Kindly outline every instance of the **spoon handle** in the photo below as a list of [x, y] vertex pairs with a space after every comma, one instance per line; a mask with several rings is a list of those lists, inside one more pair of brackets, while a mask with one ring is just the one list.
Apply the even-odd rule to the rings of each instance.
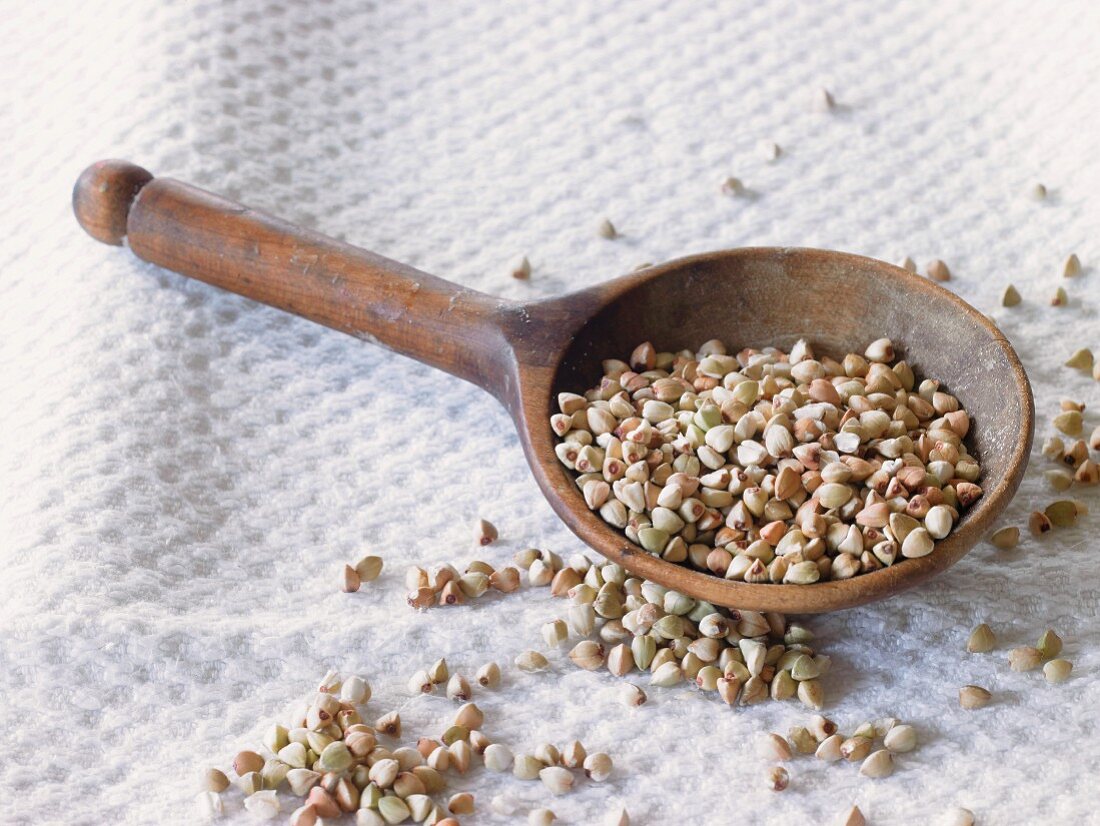
[[94, 239], [121, 246], [125, 237], [131, 250], [144, 260], [381, 345], [469, 381], [503, 398], [514, 384], [509, 377], [514, 369], [514, 354], [504, 330], [522, 307], [467, 289], [386, 258], [289, 223], [170, 178], [154, 178], [148, 171], [124, 161], [106, 160], [86, 168], [73, 189], [73, 209], [80, 224]]

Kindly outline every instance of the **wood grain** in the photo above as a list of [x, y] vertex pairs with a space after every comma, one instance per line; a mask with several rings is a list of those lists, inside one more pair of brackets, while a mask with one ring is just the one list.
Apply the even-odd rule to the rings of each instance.
[[78, 221], [88, 234], [104, 243], [119, 246], [126, 235], [128, 216], [132, 203], [143, 186], [153, 179], [152, 174], [140, 167], [121, 160], [105, 160], [93, 164], [86, 168], [74, 186], [73, 197], [73, 208]]
[[[145, 260], [379, 344], [466, 379], [494, 394], [511, 412], [535, 478], [558, 515], [586, 544], [640, 576], [718, 605], [802, 614], [836, 610], [880, 599], [920, 583], [949, 568], [981, 540], [1012, 497], [1022, 477], [1032, 442], [1034, 414], [1030, 385], [1014, 350], [990, 321], [946, 289], [892, 265], [851, 254], [811, 249], [743, 248], [680, 259], [559, 298], [523, 305], [490, 297], [170, 179], [155, 178], [134, 165], [114, 160], [90, 166], [74, 188], [74, 213], [90, 235], [111, 244], [128, 237], [131, 250]], [[931, 555], [850, 579], [806, 586], [735, 583], [670, 563], [644, 552], [588, 509], [569, 472], [557, 461], [549, 421], [558, 391], [588, 388], [601, 376], [601, 359], [626, 356], [641, 340], [652, 340], [659, 349], [678, 350], [717, 337], [732, 347], [788, 346], [800, 337], [809, 338], [818, 352], [838, 356], [887, 335], [919, 374], [940, 379], [972, 415], [970, 441], [982, 464], [984, 495]]]

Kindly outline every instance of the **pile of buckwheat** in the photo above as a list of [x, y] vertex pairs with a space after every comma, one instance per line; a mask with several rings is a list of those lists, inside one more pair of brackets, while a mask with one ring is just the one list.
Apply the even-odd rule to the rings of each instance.
[[572, 471], [589, 507], [649, 553], [727, 578], [750, 583], [804, 584], [849, 578], [934, 552], [935, 542], [948, 536], [963, 511], [982, 495], [979, 464], [963, 443], [971, 424], [966, 410], [933, 379], [918, 380], [905, 360], [896, 361], [893, 343], [884, 337], [839, 361], [815, 355], [810, 344], [800, 339], [788, 353], [771, 347], [730, 353], [720, 340], [707, 341], [696, 351], [658, 352], [649, 341], [638, 346], [627, 361], [603, 361], [604, 378], [585, 394], [561, 393], [550, 425], [560, 441], [555, 450], [561, 462]]
[[[570, 605], [562, 618], [545, 623], [541, 634], [548, 650], [572, 644], [568, 656], [577, 667], [592, 671], [605, 669], [617, 677], [630, 677], [634, 672], [649, 673], [649, 685], [664, 689], [687, 681], [706, 693], [714, 693], [728, 705], [750, 705], [770, 699], [779, 701], [797, 698], [805, 705], [818, 711], [824, 706], [824, 688], [819, 678], [828, 671], [831, 659], [810, 647], [814, 635], [800, 623], [789, 623], [785, 615], [722, 608], [629, 575], [621, 566], [610, 562], [593, 563], [579, 553], [556, 575], [550, 589], [555, 596], [569, 597]], [[623, 703], [639, 706], [648, 700], [644, 690], [630, 681], [622, 687]], [[547, 661], [537, 651], [523, 653], [517, 665], [526, 671]]]
[[[202, 771], [200, 801], [208, 817], [224, 813], [223, 795], [234, 786], [243, 794], [243, 807], [258, 819], [273, 820], [283, 811], [281, 794], [302, 799], [289, 815], [290, 826], [313, 826], [352, 814], [358, 826], [381, 826], [411, 822], [440, 826], [459, 826], [458, 816], [476, 813], [475, 794], [466, 791], [445, 796], [450, 774], [466, 775], [479, 759], [487, 771], [512, 773], [517, 780], [539, 780], [552, 795], [566, 794], [576, 786], [578, 772], [597, 784], [606, 781], [613, 771], [613, 759], [604, 752], [590, 753], [577, 739], [560, 748], [544, 742], [529, 753], [514, 754], [508, 746], [493, 742], [482, 730], [486, 716], [474, 702], [463, 702], [440, 737], [420, 737], [409, 745], [399, 746], [403, 726], [398, 712], [385, 713], [370, 725], [362, 720], [372, 693], [368, 683], [356, 675], [345, 678], [330, 671], [311, 698], [292, 709], [282, 721], [271, 724], [257, 747], [236, 753], [229, 773], [213, 766]], [[409, 689], [415, 693], [433, 693], [437, 685], [447, 684], [447, 698], [462, 701], [470, 699], [470, 685], [440, 658], [429, 670], [415, 674]], [[489, 690], [498, 686], [501, 671], [495, 663], [487, 663], [478, 670], [478, 685]], [[496, 814], [515, 815], [517, 806], [505, 795], [492, 799], [489, 806]], [[548, 808], [533, 808], [529, 814], [529, 823], [549, 823], [556, 818]], [[608, 821], [618, 826], [629, 826], [629, 814], [621, 807], [608, 811]]]

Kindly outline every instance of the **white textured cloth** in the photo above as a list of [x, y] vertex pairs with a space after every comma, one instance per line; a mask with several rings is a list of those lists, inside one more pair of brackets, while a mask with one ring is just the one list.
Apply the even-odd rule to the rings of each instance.
[[[103, 157], [124, 157], [486, 292], [516, 298], [552, 296], [651, 262], [716, 248], [768, 244], [832, 247], [885, 258], [945, 259], [955, 276], [949, 286], [997, 321], [1023, 357], [1038, 397], [1037, 455], [1006, 524], [1049, 502], [1038, 447], [1062, 395], [1088, 401], [1088, 429], [1100, 422], [1100, 384], [1060, 364], [1079, 345], [1100, 351], [1100, 152], [1100, 7], [1094, 2], [581, 2], [182, 2], [6, 3], [1, 24], [0, 295], [0, 821], [7, 823], [192, 823], [196, 770], [225, 760], [331, 667], [360, 672], [373, 683], [377, 711], [400, 706], [409, 735], [438, 733], [454, 706], [442, 697], [407, 698], [406, 678], [442, 654], [462, 673], [539, 643], [538, 625], [562, 611], [544, 589], [418, 615], [403, 604], [403, 567], [471, 560], [471, 522], [480, 514], [499, 524], [502, 540], [479, 554], [495, 564], [530, 544], [568, 554], [581, 549], [540, 497], [503, 409], [475, 388], [369, 345], [146, 265], [84, 236], [68, 211], [69, 188], [85, 164]], [[655, 690], [645, 708], [620, 706], [614, 677], [578, 671], [559, 657], [549, 675], [507, 674], [500, 691], [479, 693], [488, 735], [520, 751], [577, 737], [617, 759], [613, 779], [550, 802], [564, 823], [595, 823], [614, 802], [625, 802], [636, 823], [824, 823], [858, 802], [874, 824], [925, 824], [958, 803], [974, 810], [983, 824], [1099, 822], [1092, 793], [1100, 750], [1095, 526], [1100, 504], [1094, 490], [1075, 491], [1094, 511], [1082, 524], [1000, 554], [985, 544], [931, 585], [890, 601], [810, 621], [835, 665], [826, 680], [830, 713], [849, 731], [866, 718], [892, 714], [918, 726], [922, 743], [888, 780], [861, 779], [854, 766], [795, 760], [787, 793], [766, 791], [751, 735], [806, 720], [797, 703], [730, 709], [691, 690]], [[965, 655], [967, 630], [988, 620], [1005, 646], [1031, 643], [1048, 624], [1064, 634], [1075, 676], [1061, 688], [1007, 669], [1005, 653]], [[477, 770], [453, 783], [478, 795], [477, 823], [510, 822], [489, 812], [488, 799], [502, 791], [528, 807], [548, 800], [544, 787]], [[352, 597], [338, 592], [340, 566], [370, 550], [387, 558], [382, 579]], [[1069, 251], [1086, 264], [1063, 309], [1048, 306]], [[991, 687], [996, 702], [981, 713], [960, 711], [955, 692], [968, 681]], [[525, 251], [535, 271], [526, 284], [508, 278], [507, 261]], [[833, 114], [811, 112], [812, 93], [824, 85], [837, 96]], [[729, 199], [718, 190], [725, 176], [738, 175], [754, 195]], [[998, 298], [1010, 280], [1025, 296], [1021, 307], [1002, 309]], [[756, 151], [759, 140], [777, 141], [783, 155], [769, 164]], [[606, 214], [624, 237], [601, 240], [594, 226]], [[1024, 195], [1036, 180], [1050, 188], [1045, 203]], [[225, 805], [234, 821], [247, 819], [234, 792]]]

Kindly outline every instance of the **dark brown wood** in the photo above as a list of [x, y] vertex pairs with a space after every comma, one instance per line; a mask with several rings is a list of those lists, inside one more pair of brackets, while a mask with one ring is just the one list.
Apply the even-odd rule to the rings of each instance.
[[[982, 539], [1011, 498], [1022, 478], [1032, 440], [1034, 413], [1030, 386], [1014, 350], [990, 321], [945, 288], [889, 264], [849, 254], [813, 249], [745, 248], [680, 259], [556, 299], [523, 305], [494, 299], [168, 179], [147, 181], [136, 198], [121, 198], [136, 175], [127, 164], [101, 189], [103, 171], [82, 176], [73, 195], [77, 217], [94, 238], [115, 238], [86, 216], [113, 215], [129, 205], [126, 229], [132, 250], [144, 259], [378, 343], [469, 380], [493, 393], [511, 411], [536, 480], [559, 516], [587, 544], [635, 574], [716, 604], [787, 613], [813, 613], [850, 607], [886, 597], [924, 581], [954, 564]], [[804, 335], [818, 351], [838, 356], [887, 335], [919, 374], [937, 378], [958, 397], [974, 419], [970, 439], [982, 463], [984, 495], [932, 554], [867, 575], [806, 586], [735, 583], [669, 563], [642, 551], [587, 508], [571, 474], [557, 461], [549, 421], [558, 391], [583, 390], [599, 380], [601, 359], [627, 356], [636, 344], [649, 338], [660, 349], [677, 350], [716, 337], [733, 346], [788, 346]]]
[[82, 174], [74, 187], [72, 200], [74, 212], [79, 222], [86, 232], [94, 238], [110, 245], [121, 245], [126, 233], [127, 221], [130, 207], [141, 188], [154, 178], [147, 170], [125, 161], [117, 160], [104, 160], [91, 165]]
[[499, 396], [510, 384], [508, 375], [514, 366], [509, 346], [502, 335], [506, 315], [519, 309], [388, 259], [295, 226], [172, 179], [156, 179], [142, 187], [129, 212], [128, 238], [131, 249], [145, 260], [389, 348], [469, 380]]
[[[1035, 414], [1030, 386], [1019, 359], [1003, 335], [986, 317], [940, 285], [887, 263], [844, 253], [814, 249], [743, 248], [680, 259], [600, 285], [591, 290], [527, 308], [534, 319], [563, 305], [585, 307], [560, 349], [534, 367], [527, 360], [521, 368], [521, 405], [516, 423], [537, 480], [555, 511], [583, 541], [635, 574], [715, 604], [786, 613], [818, 613], [869, 603], [917, 585], [952, 566], [981, 540], [1010, 501], [1023, 476], [1032, 442]], [[555, 438], [546, 424], [559, 391], [588, 389], [601, 375], [600, 360], [610, 357], [627, 358], [634, 346], [648, 338], [661, 350], [678, 350], [717, 337], [735, 349], [747, 346], [789, 346], [802, 336], [810, 340], [817, 352], [839, 357], [885, 334], [920, 375], [940, 379], [970, 413], [973, 421], [968, 441], [982, 464], [983, 497], [965, 513], [955, 530], [927, 557], [903, 561], [875, 573], [808, 586], [736, 583], [666, 562], [643, 551], [588, 510], [570, 472], [561, 466], [553, 452]]]

